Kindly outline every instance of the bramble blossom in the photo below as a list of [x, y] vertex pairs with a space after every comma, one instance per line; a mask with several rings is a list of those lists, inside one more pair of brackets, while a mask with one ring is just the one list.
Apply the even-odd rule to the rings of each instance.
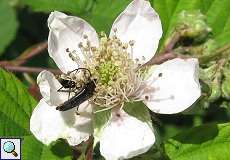
[[[126, 103], [131, 102], [131, 108], [138, 110], [138, 105], [133, 104], [140, 101], [150, 110], [157, 113], [166, 114], [173, 114], [183, 111], [193, 104], [200, 96], [201, 92], [198, 77], [198, 60], [193, 58], [187, 59], [182, 59], [178, 58], [167, 61], [159, 65], [139, 69], [139, 67], [151, 59], [157, 50], [159, 41], [162, 35], [162, 28], [159, 16], [151, 6], [149, 1], [141, 0], [133, 0], [121, 14], [116, 19], [113, 24], [109, 37], [102, 33], [98, 36], [95, 30], [83, 19], [55, 11], [51, 13], [48, 19], [49, 32], [48, 45], [49, 55], [55, 62], [61, 71], [66, 74], [75, 69], [81, 67], [89, 69], [92, 75], [91, 79], [95, 80], [96, 88], [93, 96], [78, 107], [63, 112], [55, 110], [57, 106], [68, 100], [68, 93], [60, 92], [56, 91], [62, 86], [53, 74], [47, 71], [41, 72], [37, 79], [40, 90], [43, 97], [33, 112], [30, 123], [30, 128], [35, 137], [44, 143], [49, 144], [59, 138], [63, 138], [67, 140], [69, 144], [73, 146], [87, 140], [89, 136], [94, 134], [96, 139], [100, 142], [100, 153], [108, 160], [126, 159], [147, 152], [155, 142], [154, 128], [148, 120], [141, 119], [132, 115], [126, 111]], [[99, 131], [93, 132], [93, 127], [97, 130], [92, 124], [95, 107], [100, 108], [97, 114], [106, 110], [111, 110], [111, 114], [109, 119]], [[73, 79], [78, 75], [71, 74]]]

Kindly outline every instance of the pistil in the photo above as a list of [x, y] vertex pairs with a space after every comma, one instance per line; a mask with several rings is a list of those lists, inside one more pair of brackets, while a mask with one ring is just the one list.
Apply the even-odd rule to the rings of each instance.
[[[139, 65], [137, 61], [133, 60], [132, 55], [133, 57], [132, 50], [135, 44], [132, 40], [128, 43], [123, 43], [120, 39], [115, 36], [108, 38], [105, 33], [101, 33], [100, 42], [99, 47], [90, 46], [90, 43], [87, 36], [83, 36], [86, 43], [83, 42], [78, 45], [84, 55], [85, 59], [84, 63], [84, 67], [90, 70], [92, 76], [91, 78], [95, 80], [96, 86], [95, 92], [93, 97], [90, 101], [99, 106], [107, 107], [111, 108], [119, 106], [123, 106], [124, 102], [140, 99], [135, 95], [139, 95], [138, 91], [142, 84], [143, 80], [140, 72], [135, 70]], [[71, 59], [79, 61], [78, 56], [72, 52]]]

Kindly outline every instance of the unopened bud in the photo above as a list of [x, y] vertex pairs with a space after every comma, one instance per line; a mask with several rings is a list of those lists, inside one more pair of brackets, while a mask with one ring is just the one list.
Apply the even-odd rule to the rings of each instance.
[[177, 23], [177, 30], [182, 33], [181, 34], [182, 36], [192, 38], [196, 41], [204, 41], [212, 30], [207, 24], [205, 15], [204, 15], [199, 11], [182, 11], [179, 15]]

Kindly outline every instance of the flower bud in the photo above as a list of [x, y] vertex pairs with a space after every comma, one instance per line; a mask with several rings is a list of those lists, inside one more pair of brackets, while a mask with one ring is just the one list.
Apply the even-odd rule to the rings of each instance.
[[221, 95], [221, 81], [222, 73], [218, 71], [219, 68], [218, 64], [214, 64], [210, 66], [209, 67], [204, 69], [200, 69], [200, 79], [205, 82], [208, 86], [210, 90], [209, 96], [207, 100], [211, 103], [212, 102], [216, 101]]
[[230, 68], [229, 64], [230, 66], [229, 61], [224, 67], [223, 69], [224, 79], [222, 83], [221, 90], [222, 88], [222, 96], [227, 99], [230, 100]]
[[208, 26], [205, 20], [206, 20], [206, 17], [201, 12], [196, 10], [197, 11], [182, 11], [179, 15], [177, 23], [177, 30], [182, 33], [181, 34], [182, 36], [194, 39], [197, 42], [204, 41], [207, 37], [209, 33], [210, 33], [212, 29]]
[[222, 96], [227, 99], [230, 100], [230, 78], [225, 78], [222, 83], [221, 89], [222, 91]]
[[217, 99], [221, 97], [221, 87], [219, 79], [218, 81], [218, 76], [211, 84], [210, 86], [211, 88], [211, 93], [208, 99], [209, 102], [213, 102], [217, 100]]
[[208, 57], [213, 55], [214, 53], [215, 55], [215, 51], [217, 48], [218, 47], [216, 41], [212, 39], [209, 39], [209, 40], [202, 44], [202, 45], [191, 47], [189, 51], [191, 55], [205, 56], [205, 57], [209, 56]]
[[199, 73], [200, 79], [201, 79], [206, 82], [207, 81], [209, 81], [214, 78], [217, 68], [218, 70], [218, 66], [216, 63], [212, 65], [207, 68], [200, 68]]

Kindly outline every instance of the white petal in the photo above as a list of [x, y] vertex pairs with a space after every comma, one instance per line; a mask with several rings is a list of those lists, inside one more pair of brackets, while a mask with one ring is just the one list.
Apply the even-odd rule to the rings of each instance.
[[185, 60], [177, 58], [176, 59], [170, 60], [156, 67], [151, 77], [148, 79], [147, 84], [149, 87], [145, 89], [145, 93], [143, 95], [144, 102], [149, 108], [151, 110], [157, 113], [167, 114], [171, 114], [176, 113], [183, 111], [193, 104], [201, 95], [201, 91], [199, 82], [198, 77], [198, 69], [199, 67], [198, 60], [193, 58]]
[[40, 91], [42, 95], [46, 102], [50, 105], [59, 105], [68, 100], [68, 93], [66, 92], [58, 92], [58, 88], [59, 90], [62, 86], [52, 73], [48, 71], [44, 70], [38, 75], [37, 80], [37, 84], [39, 85]]
[[[85, 123], [85, 117], [77, 116], [74, 110], [74, 109], [69, 110], [64, 112], [62, 112], [55, 110], [56, 106], [52, 106], [48, 105], [42, 98], [34, 110], [31, 117], [30, 122], [30, 129], [34, 136], [43, 143], [47, 145], [56, 140], [60, 138], [62, 138], [67, 139], [67, 140], [70, 144], [71, 145], [76, 145], [88, 139], [88, 138], [92, 132], [91, 126], [91, 121], [89, 120], [90, 123]], [[87, 119], [89, 119], [88, 116]]]
[[130, 158], [140, 154], [144, 153], [149, 150], [154, 143], [155, 141], [155, 137], [152, 129], [148, 124], [137, 119], [136, 118], [129, 115], [123, 111], [121, 112], [123, 113], [119, 113], [119, 117], [115, 114], [112, 116], [104, 130], [101, 136], [100, 143], [100, 150], [101, 154], [105, 157], [106, 160], [118, 160]]
[[143, 0], [133, 0], [127, 7], [116, 19], [112, 27], [111, 31], [110, 36], [114, 35], [114, 29], [117, 29], [117, 37], [121, 39], [124, 42], [129, 42], [130, 40], [134, 40], [135, 42], [133, 50], [133, 56], [134, 60], [136, 58], [141, 59], [143, 55], [146, 59], [145, 58], [145, 62], [151, 59], [154, 55], [158, 47], [158, 44], [160, 39], [162, 35], [162, 28], [160, 19], [158, 15], [155, 11], [151, 6], [149, 1]]
[[48, 19], [48, 25], [50, 30], [48, 40], [48, 49], [50, 57], [52, 57], [57, 65], [63, 73], [64, 72], [71, 71], [77, 68], [78, 68], [79, 65], [70, 58], [68, 53], [66, 51], [67, 47], [71, 51], [75, 50], [82, 61], [84, 58], [78, 46], [79, 43], [84, 41], [83, 36], [87, 35], [90, 42], [92, 46], [98, 46], [98, 42], [99, 43], [96, 31], [90, 26], [87, 22], [80, 18], [72, 16], [68, 16], [63, 13], [55, 11], [51, 13]]
[[72, 128], [69, 128], [67, 131], [65, 136], [69, 144], [73, 146], [80, 144], [78, 143], [80, 142], [88, 140], [89, 136], [93, 133], [92, 113], [92, 106], [87, 102], [89, 101], [86, 101], [80, 105], [78, 109], [78, 113], [81, 115], [76, 115], [76, 121]]
[[89, 117], [81, 116], [77, 116], [77, 121], [75, 125], [71, 128], [69, 128], [64, 136], [67, 140], [70, 145], [73, 146], [77, 145], [83, 141], [87, 141], [89, 137], [93, 132], [93, 128], [92, 121], [90, 115]]

